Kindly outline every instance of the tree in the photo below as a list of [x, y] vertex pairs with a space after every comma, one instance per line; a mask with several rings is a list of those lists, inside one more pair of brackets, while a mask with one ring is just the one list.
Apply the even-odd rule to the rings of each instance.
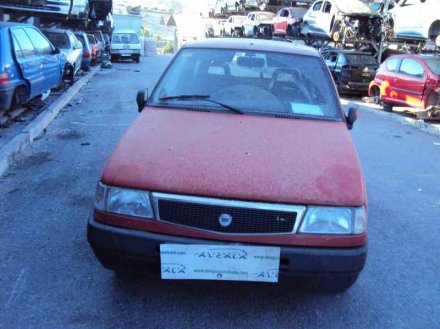
[[164, 53], [174, 53], [174, 47], [172, 43], [170, 42], [168, 42], [165, 46], [163, 50]]

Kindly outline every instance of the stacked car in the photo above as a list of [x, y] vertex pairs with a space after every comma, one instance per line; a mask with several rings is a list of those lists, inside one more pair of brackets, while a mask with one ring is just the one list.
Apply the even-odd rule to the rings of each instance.
[[63, 82], [63, 77], [65, 74], [67, 57], [47, 39], [41, 31], [31, 25], [18, 23], [0, 23], [0, 41], [2, 45], [0, 55], [0, 110], [6, 110], [18, 107], [22, 105], [33, 98], [47, 94], [51, 89], [59, 87]]

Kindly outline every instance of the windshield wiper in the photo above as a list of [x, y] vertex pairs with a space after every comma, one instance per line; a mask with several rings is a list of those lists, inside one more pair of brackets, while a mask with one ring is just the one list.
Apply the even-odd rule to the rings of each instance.
[[210, 99], [210, 95], [194, 94], [192, 95], [188, 94], [186, 95], [182, 95], [168, 96], [159, 98], [159, 101], [180, 100], [203, 100], [209, 102], [214, 103], [223, 107], [235, 113], [241, 114], [245, 114], [242, 111], [236, 108], [226, 104]]

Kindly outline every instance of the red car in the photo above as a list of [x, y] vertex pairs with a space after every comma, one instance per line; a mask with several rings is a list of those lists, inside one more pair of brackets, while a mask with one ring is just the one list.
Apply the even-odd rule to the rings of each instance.
[[300, 36], [300, 25], [302, 21], [304, 15], [307, 11], [307, 8], [299, 7], [287, 7], [280, 10], [274, 18], [273, 20], [274, 30], [274, 34], [278, 34], [292, 36]]
[[92, 65], [94, 65], [98, 62], [101, 61], [102, 48], [101, 45], [93, 34], [87, 34], [88, 40], [92, 49]]
[[235, 38], [231, 39], [211, 39], [186, 44], [172, 60], [147, 100], [145, 91], [138, 92], [137, 101], [140, 114], [125, 134], [108, 161], [97, 187], [94, 211], [88, 222], [88, 240], [96, 256], [104, 267], [117, 271], [154, 269], [165, 279], [192, 279], [278, 282], [278, 278], [310, 278], [319, 290], [343, 291], [355, 282], [366, 261], [366, 190], [358, 158], [349, 132], [357, 116], [356, 109], [350, 109], [347, 116], [342, 111], [337, 92], [326, 64], [315, 49], [283, 42]]
[[[424, 109], [429, 109], [435, 106], [439, 105], [440, 85], [440, 57], [414, 55], [410, 54], [393, 55], [382, 63], [377, 72], [374, 80], [370, 83], [369, 90], [369, 95], [382, 102], [384, 111], [392, 111], [392, 106], [405, 106]], [[434, 113], [428, 111], [428, 115], [433, 115]]]

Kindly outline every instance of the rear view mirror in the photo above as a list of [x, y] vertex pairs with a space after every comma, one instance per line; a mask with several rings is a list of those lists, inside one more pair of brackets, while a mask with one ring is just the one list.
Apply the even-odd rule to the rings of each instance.
[[141, 89], [143, 90], [139, 90], [136, 97], [136, 100], [138, 108], [138, 112], [141, 112], [146, 105], [147, 104], [148, 94], [148, 89]]
[[348, 115], [346, 117], [346, 121], [347, 127], [350, 131], [353, 127], [354, 123], [357, 119], [359, 114], [357, 108], [354, 108], [350, 107], [348, 111]]
[[255, 67], [260, 68], [264, 67], [265, 63], [265, 60], [262, 58], [246, 56], [242, 56], [244, 57], [239, 57], [237, 60], [237, 65], [243, 67], [249, 67], [247, 68]]

